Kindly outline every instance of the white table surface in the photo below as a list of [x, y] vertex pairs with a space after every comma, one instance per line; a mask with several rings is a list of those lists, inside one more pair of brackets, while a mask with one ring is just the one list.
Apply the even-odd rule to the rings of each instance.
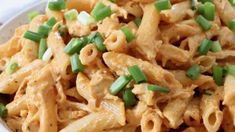
[[18, 12], [22, 10], [28, 6], [32, 5], [33, 4], [42, 1], [40, 0], [0, 0], [0, 23], [2, 24], [6, 21], [12, 17]]

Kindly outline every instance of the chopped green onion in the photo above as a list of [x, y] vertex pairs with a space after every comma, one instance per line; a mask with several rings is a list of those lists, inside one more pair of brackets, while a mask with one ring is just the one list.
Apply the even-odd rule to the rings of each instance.
[[190, 79], [195, 80], [198, 78], [201, 72], [200, 66], [196, 64], [193, 64], [187, 71], [186, 75], [187, 75]]
[[228, 26], [231, 30], [235, 30], [235, 19], [231, 20], [228, 24]]
[[7, 68], [7, 72], [8, 74], [12, 74], [16, 72], [19, 66], [18, 67], [18, 63], [14, 62], [15, 63], [10, 63]]
[[109, 0], [110, 2], [115, 3], [116, 3], [116, 0]]
[[156, 85], [148, 85], [148, 90], [153, 91], [157, 91], [163, 93], [168, 93], [171, 91], [166, 87], [164, 87]]
[[64, 37], [68, 32], [68, 30], [67, 26], [63, 25], [59, 25], [58, 27], [58, 31], [60, 35], [60, 36]]
[[227, 73], [227, 74], [235, 76], [235, 65], [229, 65], [225, 67], [225, 69]]
[[38, 57], [39, 59], [43, 59], [42, 58], [47, 49], [47, 44], [46, 39], [41, 39], [39, 46]]
[[197, 0], [191, 0], [191, 9], [194, 10], [196, 9]]
[[42, 35], [41, 34], [30, 31], [27, 31], [25, 32], [23, 37], [30, 40], [35, 42], [38, 43], [39, 43], [42, 37]]
[[48, 48], [43, 55], [42, 60], [48, 62], [49, 62], [53, 55], [52, 49], [50, 48]]
[[135, 105], [137, 102], [136, 98], [131, 89], [129, 88], [127, 89], [125, 89], [123, 95], [123, 100], [126, 107], [129, 107]]
[[198, 50], [200, 55], [206, 55], [211, 48], [212, 45], [212, 41], [208, 40], [209, 39], [204, 39], [201, 44], [199, 48], [199, 50]]
[[128, 67], [128, 70], [131, 75], [135, 81], [135, 82], [139, 84], [139, 83], [146, 82], [147, 81], [147, 77], [145, 75], [137, 65], [133, 65], [135, 66]]
[[80, 51], [87, 43], [87, 39], [83, 38], [80, 39], [76, 38], [72, 38], [69, 43], [68, 43], [64, 49], [64, 52], [70, 55], [72, 55], [72, 54], [80, 52]]
[[214, 41], [213, 43], [212, 41], [211, 51], [214, 52], [218, 52], [222, 51], [221, 45], [220, 45], [219, 41]]
[[155, 8], [159, 11], [166, 10], [171, 8], [171, 4], [170, 0], [158, 0], [155, 4]]
[[215, 5], [214, 4], [210, 2], [206, 2], [204, 5], [204, 12], [203, 16], [208, 20], [213, 21], [215, 16]]
[[3, 105], [5, 104], [0, 103], [0, 117], [5, 118], [7, 116], [8, 112], [7, 108]]
[[47, 22], [46, 24], [50, 27], [53, 27], [56, 23], [57, 22], [55, 17], [51, 17]]
[[197, 14], [204, 14], [204, 10], [205, 12], [204, 8], [204, 4], [200, 4], [202, 5], [199, 5], [196, 11]]
[[58, 11], [62, 10], [66, 8], [66, 5], [64, 0], [49, 0], [48, 7], [49, 9], [54, 11]]
[[214, 66], [213, 69], [213, 78], [215, 82], [218, 86], [221, 86], [223, 83], [223, 68], [219, 66]]
[[196, 22], [201, 26], [204, 31], [206, 31], [210, 30], [212, 26], [210, 22], [205, 18], [201, 15], [200, 15], [196, 17]]
[[94, 23], [95, 23], [95, 21], [93, 17], [85, 11], [81, 11], [83, 12], [80, 12], [77, 18], [80, 23], [84, 25], [88, 25]]
[[213, 92], [209, 90], [205, 90], [204, 93], [206, 95], [210, 96], [214, 93]]
[[104, 40], [102, 36], [99, 32], [96, 32], [92, 34], [88, 37], [90, 39], [90, 43], [95, 43], [95, 44], [97, 48], [100, 52], [105, 52], [106, 50], [106, 48], [103, 42], [104, 42]]
[[212, 4], [212, 0], [200, 0], [202, 3], [211, 2]]
[[122, 27], [121, 30], [125, 35], [126, 37], [126, 39], [128, 43], [132, 41], [135, 37], [133, 33], [132, 33], [128, 27]]
[[38, 28], [38, 33], [42, 35], [43, 37], [47, 37], [49, 33], [51, 30], [51, 28], [47, 25], [44, 24], [42, 25]]
[[115, 80], [113, 84], [111, 86], [109, 90], [111, 94], [115, 95], [120, 91], [130, 82], [131, 78], [128, 76], [121, 76], [116, 80]]
[[233, 6], [235, 6], [235, 0], [229, 0], [230, 4]]
[[138, 28], [140, 26], [142, 19], [138, 17], [136, 18], [135, 18], [134, 22]]
[[64, 15], [65, 19], [68, 20], [72, 20], [70, 21], [75, 20], [76, 20], [78, 15], [78, 13], [76, 9], [74, 9], [67, 11]]
[[110, 7], [109, 6], [105, 6], [104, 4], [99, 2], [99, 4], [98, 2], [92, 11], [91, 14], [95, 19], [97, 21], [103, 20], [104, 18], [110, 16], [112, 13], [112, 11]]
[[39, 15], [39, 12], [37, 11], [33, 11], [27, 14], [29, 22], [30, 21], [32, 21], [35, 17]]
[[70, 58], [71, 64], [73, 74], [74, 73], [82, 72], [84, 69], [84, 65], [82, 64], [78, 54], [77, 53], [73, 54]]

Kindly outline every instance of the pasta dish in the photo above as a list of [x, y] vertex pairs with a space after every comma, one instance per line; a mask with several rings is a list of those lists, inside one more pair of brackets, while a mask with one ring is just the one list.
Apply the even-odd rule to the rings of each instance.
[[235, 14], [235, 0], [230, 0], [49, 0], [44, 15], [34, 11], [28, 14], [29, 23], [18, 27], [10, 40], [0, 45], [0, 96], [8, 96], [10, 101], [0, 103], [0, 115], [10, 129], [14, 132], [137, 132], [213, 132], [221, 131], [228, 132], [235, 132]]

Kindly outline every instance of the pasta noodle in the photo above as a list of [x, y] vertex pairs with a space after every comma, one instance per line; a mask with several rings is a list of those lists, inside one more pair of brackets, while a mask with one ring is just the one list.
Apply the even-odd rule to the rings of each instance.
[[35, 16], [29, 23], [16, 28], [13, 36], [0, 46], [0, 121], [4, 121], [12, 132], [221, 132], [235, 132], [235, 60], [235, 19], [234, 15], [235, 11], [234, 2], [230, 0], [111, 0], [49, 0], [44, 14]]

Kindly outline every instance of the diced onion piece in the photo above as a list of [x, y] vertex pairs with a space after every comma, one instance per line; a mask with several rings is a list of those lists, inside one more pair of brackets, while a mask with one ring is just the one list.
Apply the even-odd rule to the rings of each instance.
[[89, 25], [93, 23], [95, 23], [95, 19], [89, 14], [85, 11], [84, 11], [80, 12], [80, 13], [77, 18], [79, 22], [83, 25]]

